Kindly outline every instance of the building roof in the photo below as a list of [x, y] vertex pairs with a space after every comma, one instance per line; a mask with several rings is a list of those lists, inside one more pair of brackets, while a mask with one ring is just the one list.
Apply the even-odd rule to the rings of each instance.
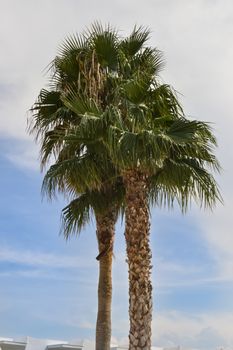
[[9, 338], [0, 338], [0, 350], [81, 350], [83, 349], [83, 345], [79, 344], [68, 344], [70, 343], [64, 341], [58, 340], [39, 339], [30, 337], [26, 337], [26, 341], [19, 341]]

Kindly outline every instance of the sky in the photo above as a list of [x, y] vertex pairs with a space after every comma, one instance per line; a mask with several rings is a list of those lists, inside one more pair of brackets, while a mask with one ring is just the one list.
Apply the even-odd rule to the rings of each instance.
[[[232, 136], [233, 120], [232, 116], [233, 46], [233, 3], [229, 0], [127, 0], [98, 1], [90, 0], [0, 0], [0, 177], [0, 336], [13, 338], [28, 335], [34, 337], [70, 340], [85, 339], [88, 350], [93, 348], [97, 302], [98, 265], [96, 260], [97, 250], [94, 221], [78, 236], [66, 242], [60, 234], [60, 213], [66, 202], [62, 197], [52, 203], [41, 199], [41, 184], [43, 177], [39, 170], [38, 147], [26, 132], [27, 112], [35, 100], [41, 88], [47, 85], [46, 67], [56, 55], [58, 47], [67, 35], [80, 32], [96, 20], [114, 25], [124, 35], [128, 34], [135, 24], [149, 27], [152, 31], [149, 44], [158, 48], [164, 52], [166, 66], [161, 75], [163, 81], [172, 85], [180, 94], [180, 98], [187, 116], [212, 123], [219, 145], [216, 152], [223, 170], [217, 178], [225, 204], [220, 204], [212, 211], [203, 211], [194, 205], [185, 217], [177, 209], [170, 211], [153, 208], [151, 214], [151, 242], [153, 254], [153, 292], [154, 302], [153, 325], [153, 344], [157, 346], [180, 345], [184, 347], [209, 350], [221, 347], [233, 348], [233, 236], [232, 232], [233, 192], [232, 185], [233, 167]], [[128, 320], [127, 268], [125, 258], [124, 226], [119, 222], [117, 226], [113, 272], [113, 342], [123, 344], [127, 342]]]

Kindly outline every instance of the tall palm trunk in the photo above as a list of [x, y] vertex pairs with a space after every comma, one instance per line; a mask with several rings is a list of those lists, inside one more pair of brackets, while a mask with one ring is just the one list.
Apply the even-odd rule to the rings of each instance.
[[134, 171], [129, 171], [124, 174], [124, 180], [126, 191], [126, 209], [125, 216], [126, 224], [125, 235], [127, 252], [129, 283], [129, 317], [130, 321], [129, 342], [129, 350], [151, 350], [151, 333], [152, 311], [152, 302], [151, 267], [151, 251], [149, 241], [149, 233], [150, 227], [149, 216], [149, 212], [147, 200], [147, 177], [141, 173]]
[[98, 308], [96, 328], [96, 350], [110, 350], [111, 334], [111, 313], [112, 291], [112, 267], [113, 247], [114, 235], [115, 231], [116, 215], [115, 210], [113, 210], [104, 215], [96, 214], [96, 219], [97, 231], [96, 231], [99, 249], [99, 254], [96, 259], [99, 261], [99, 272], [98, 295]]

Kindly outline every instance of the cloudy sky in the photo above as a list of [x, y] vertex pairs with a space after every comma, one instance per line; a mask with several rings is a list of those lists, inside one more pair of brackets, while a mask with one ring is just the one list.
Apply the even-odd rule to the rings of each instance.
[[[212, 212], [203, 212], [194, 206], [185, 217], [177, 210], [170, 212], [153, 209], [151, 240], [153, 251], [154, 316], [153, 327], [153, 344], [159, 346], [179, 345], [202, 349], [213, 349], [221, 346], [233, 347], [233, 237], [232, 230], [233, 192], [232, 187], [233, 165], [232, 139], [233, 121], [232, 111], [233, 51], [233, 3], [229, 0], [127, 0], [84, 0], [0, 0], [0, 43], [1, 47], [0, 64], [0, 233], [0, 336], [15, 337], [29, 335], [34, 337], [71, 339], [86, 338], [90, 345], [94, 338], [96, 310], [96, 288], [98, 268], [95, 258], [97, 251], [94, 222], [77, 238], [73, 238], [67, 243], [59, 236], [60, 212], [65, 203], [62, 199], [52, 203], [41, 200], [40, 188], [43, 175], [39, 171], [37, 147], [25, 131], [28, 110], [35, 100], [40, 89], [46, 85], [44, 69], [56, 54], [58, 46], [67, 35], [81, 31], [96, 20], [116, 26], [123, 35], [129, 33], [135, 24], [147, 26], [152, 30], [150, 44], [164, 51], [167, 66], [161, 76], [164, 81], [171, 84], [182, 94], [181, 99], [187, 115], [199, 119], [212, 122], [219, 142], [217, 153], [223, 169], [222, 174], [218, 178], [225, 204], [219, 206]], [[117, 229], [114, 269], [113, 322], [113, 341], [123, 344], [127, 339], [128, 326], [127, 307], [127, 271], [125, 263], [124, 229], [119, 222]]]

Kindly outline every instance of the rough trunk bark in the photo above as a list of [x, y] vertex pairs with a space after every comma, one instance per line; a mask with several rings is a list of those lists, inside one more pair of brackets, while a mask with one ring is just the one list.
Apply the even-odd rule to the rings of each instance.
[[124, 174], [124, 180], [126, 191], [126, 208], [125, 217], [126, 223], [125, 235], [127, 251], [128, 270], [129, 280], [129, 317], [130, 321], [129, 342], [129, 350], [151, 350], [151, 333], [152, 311], [152, 307], [151, 262], [151, 252], [149, 238], [150, 223], [149, 220], [149, 210], [147, 200], [147, 178], [144, 174], [134, 171], [129, 171]]
[[96, 230], [99, 249], [99, 255], [96, 257], [99, 262], [99, 272], [98, 295], [98, 307], [96, 327], [96, 350], [110, 350], [111, 334], [111, 313], [112, 291], [112, 266], [113, 246], [116, 218], [115, 211], [111, 211], [105, 215], [96, 215], [97, 232]]

